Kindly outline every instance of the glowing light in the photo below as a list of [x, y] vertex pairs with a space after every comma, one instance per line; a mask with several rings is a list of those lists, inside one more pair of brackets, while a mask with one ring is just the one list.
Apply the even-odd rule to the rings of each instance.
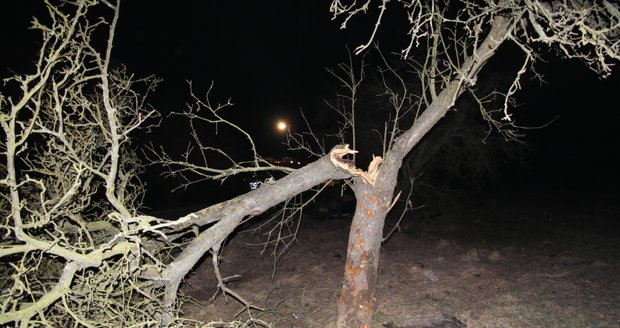
[[286, 122], [282, 121], [278, 121], [276, 126], [279, 131], [286, 131], [288, 127], [288, 124]]

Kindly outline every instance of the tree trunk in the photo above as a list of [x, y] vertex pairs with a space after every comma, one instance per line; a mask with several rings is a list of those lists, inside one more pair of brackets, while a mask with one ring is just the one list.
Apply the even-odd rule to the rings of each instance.
[[392, 201], [392, 197], [396, 184], [398, 172], [404, 158], [422, 138], [448, 111], [463, 91], [467, 81], [474, 81], [477, 74], [507, 36], [511, 27], [510, 19], [496, 15], [488, 35], [475, 52], [461, 67], [461, 74], [444, 89], [414, 123], [412, 127], [397, 138], [388, 152], [376, 178], [371, 184], [357, 177], [354, 189], [357, 199], [357, 206], [350, 231], [343, 286], [340, 293], [338, 311], [337, 328], [370, 328], [372, 324], [372, 315], [374, 311], [380, 245], [383, 237], [384, 222]]
[[391, 194], [369, 184], [357, 181], [355, 191], [357, 202], [357, 206], [350, 230], [347, 258], [344, 277], [344, 281], [339, 300], [339, 318], [338, 327], [370, 327], [372, 316], [374, 312], [374, 295], [377, 279], [377, 272], [380, 246], [382, 239], [384, 220], [391, 202]]

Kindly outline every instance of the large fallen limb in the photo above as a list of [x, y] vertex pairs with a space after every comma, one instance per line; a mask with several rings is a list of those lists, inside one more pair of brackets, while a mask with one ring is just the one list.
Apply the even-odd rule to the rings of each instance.
[[308, 165], [297, 170], [272, 184], [264, 184], [258, 189], [229, 200], [196, 212], [179, 219], [177, 224], [171, 227], [174, 232], [194, 226], [202, 227], [214, 222], [214, 224], [202, 232], [160, 273], [145, 273], [143, 277], [156, 281], [165, 286], [164, 312], [161, 325], [167, 325], [172, 317], [168, 310], [173, 308], [180, 282], [206, 253], [214, 247], [218, 245], [233, 232], [236, 227], [240, 225], [244, 218], [255, 216], [261, 213], [293, 196], [308, 190], [330, 179], [343, 179], [351, 176], [350, 172], [333, 163], [340, 160], [350, 152], [342, 152], [343, 146], [335, 146], [329, 154]]

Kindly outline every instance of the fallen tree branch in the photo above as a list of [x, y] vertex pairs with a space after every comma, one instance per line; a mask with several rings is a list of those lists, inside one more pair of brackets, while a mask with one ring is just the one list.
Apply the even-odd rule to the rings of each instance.
[[165, 285], [164, 309], [161, 323], [164, 327], [172, 321], [172, 310], [176, 302], [177, 292], [181, 281], [204, 255], [218, 245], [226, 238], [243, 222], [244, 218], [256, 216], [291, 197], [308, 190], [330, 179], [344, 179], [352, 176], [350, 172], [341, 166], [334, 164], [332, 160], [340, 155], [347, 146], [335, 146], [329, 154], [306, 166], [296, 170], [287, 176], [270, 184], [264, 184], [258, 189], [239, 196], [228, 201], [213, 205], [207, 208], [185, 216], [180, 220], [178, 225], [172, 225], [166, 233], [174, 233], [193, 227], [203, 227], [209, 224], [214, 223], [201, 233], [189, 243], [179, 255], [160, 272], [143, 272], [141, 276], [146, 279], [153, 280], [158, 286]]

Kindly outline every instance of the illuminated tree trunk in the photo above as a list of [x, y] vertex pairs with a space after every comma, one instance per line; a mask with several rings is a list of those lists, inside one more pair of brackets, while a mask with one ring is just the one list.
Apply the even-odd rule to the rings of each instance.
[[[511, 27], [509, 18], [498, 16], [494, 20], [490, 32], [471, 57], [461, 65], [460, 75], [451, 82], [437, 96], [423, 113], [416, 120], [410, 129], [397, 138], [386, 155], [385, 160], [381, 166], [370, 170], [356, 178], [354, 190], [357, 198], [357, 206], [350, 231], [345, 269], [344, 280], [339, 299], [337, 324], [338, 328], [370, 328], [372, 323], [372, 315], [375, 309], [375, 294], [380, 246], [383, 236], [384, 221], [393, 201], [393, 193], [396, 185], [398, 172], [404, 158], [422, 138], [449, 110], [467, 85], [466, 81], [474, 81], [480, 70], [506, 38]], [[369, 174], [372, 178], [366, 179]]]
[[380, 246], [382, 239], [384, 220], [391, 202], [391, 193], [365, 183], [359, 183], [356, 187], [357, 207], [352, 223], [350, 231], [347, 258], [345, 269], [344, 281], [339, 300], [339, 327], [370, 327], [372, 316], [374, 312], [374, 294], [377, 281], [377, 272]]

